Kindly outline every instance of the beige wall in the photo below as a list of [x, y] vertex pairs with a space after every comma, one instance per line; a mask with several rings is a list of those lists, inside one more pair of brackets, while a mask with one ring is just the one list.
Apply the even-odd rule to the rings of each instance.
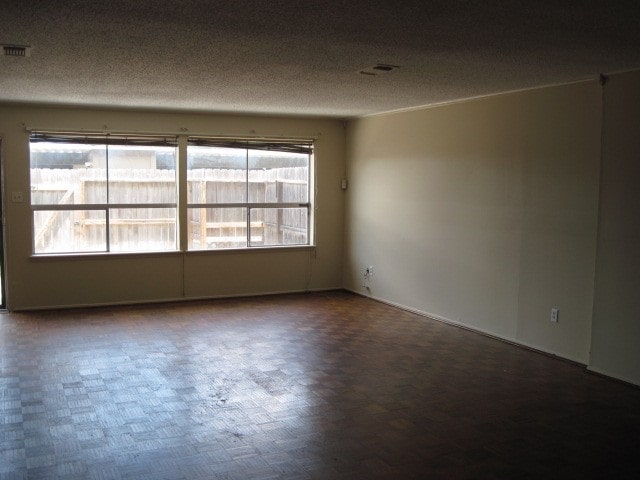
[[[344, 175], [344, 130], [341, 121], [296, 118], [279, 118], [60, 108], [25, 107], [5, 105], [0, 107], [0, 135], [2, 139], [3, 185], [6, 272], [8, 308], [14, 309], [135, 302], [326, 289], [341, 287], [344, 194], [340, 188], [340, 180]], [[105, 256], [80, 256], [73, 258], [31, 258], [31, 229], [28, 193], [30, 189], [28, 134], [24, 126], [35, 128], [136, 132], [188, 132], [198, 134], [316, 138], [316, 179], [317, 195], [315, 216], [316, 248], [241, 252], [222, 252]], [[25, 192], [25, 203], [10, 202], [12, 191]]]
[[[595, 260], [599, 173], [601, 102], [600, 86], [595, 81], [503, 95], [435, 107], [358, 119], [349, 123], [347, 139], [347, 171], [350, 182], [347, 195], [344, 285], [349, 289], [587, 364], [589, 355]], [[369, 290], [361, 287], [363, 270], [368, 264], [375, 267]], [[551, 307], [560, 308], [560, 323], [549, 322]]]
[[640, 72], [635, 72], [611, 76], [604, 88], [604, 118], [599, 219], [591, 360], [590, 369], [640, 385], [640, 120]]

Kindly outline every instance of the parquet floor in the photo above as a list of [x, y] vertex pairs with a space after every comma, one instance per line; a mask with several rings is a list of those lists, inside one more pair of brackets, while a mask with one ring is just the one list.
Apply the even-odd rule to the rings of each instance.
[[587, 373], [581, 367], [342, 292], [189, 303], [0, 315], [0, 479], [410, 479], [603, 479], [640, 478], [640, 389]]

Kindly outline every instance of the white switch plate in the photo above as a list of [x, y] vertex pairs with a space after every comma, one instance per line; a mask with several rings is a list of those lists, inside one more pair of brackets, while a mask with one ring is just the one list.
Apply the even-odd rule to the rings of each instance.
[[551, 310], [550, 321], [555, 323], [559, 322], [558, 321], [559, 310], [556, 308], [552, 308]]
[[21, 203], [24, 201], [23, 194], [22, 192], [12, 192], [11, 197], [12, 202], [15, 203]]

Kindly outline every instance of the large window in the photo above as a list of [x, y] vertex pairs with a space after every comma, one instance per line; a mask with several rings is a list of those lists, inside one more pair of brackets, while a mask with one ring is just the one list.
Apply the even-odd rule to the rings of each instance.
[[[31, 134], [31, 204], [33, 228], [33, 253], [38, 254], [105, 253], [219, 249], [306, 245], [311, 244], [311, 175], [313, 144], [309, 141], [264, 141], [221, 138], [121, 135], [75, 134], [37, 132]], [[178, 186], [186, 190], [187, 204], [178, 203]], [[186, 159], [178, 158], [178, 142], [186, 146]]]
[[176, 137], [100, 135], [78, 135], [35, 133], [31, 135], [31, 203], [33, 218], [33, 250], [35, 254], [55, 253], [168, 251], [177, 249], [177, 224]]
[[253, 140], [237, 140], [206, 138], [188, 138], [187, 174], [188, 210], [188, 250], [194, 250], [296, 245], [305, 245], [310, 243], [310, 171], [312, 144], [307, 142], [268, 142]]

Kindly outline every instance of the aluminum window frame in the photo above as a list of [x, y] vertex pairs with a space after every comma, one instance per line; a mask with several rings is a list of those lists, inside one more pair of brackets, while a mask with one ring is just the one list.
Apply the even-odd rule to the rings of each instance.
[[[187, 242], [186, 249], [191, 252], [212, 251], [222, 251], [236, 249], [289, 248], [312, 246], [314, 242], [313, 216], [314, 212], [312, 200], [314, 194], [315, 158], [314, 154], [315, 146], [313, 139], [259, 139], [253, 138], [219, 137], [187, 136], [187, 158], [189, 146], [231, 148], [245, 151], [245, 202], [220, 202], [190, 203], [188, 198], [185, 205], [187, 210], [196, 208], [217, 209], [246, 208], [246, 247], [190, 249]], [[307, 202], [249, 202], [249, 152], [258, 150], [273, 151], [287, 153], [298, 153], [307, 154], [307, 176], [306, 180]], [[252, 245], [251, 238], [251, 209], [274, 209], [297, 208], [303, 208], [307, 210], [306, 220], [306, 243], [284, 244]], [[185, 158], [185, 163], [189, 161]]]
[[[85, 203], [69, 204], [33, 203], [33, 199], [30, 195], [31, 237], [31, 251], [33, 256], [66, 255], [80, 255], [103, 254], [116, 255], [126, 253], [169, 253], [179, 251], [180, 226], [179, 219], [179, 175], [178, 170], [179, 162], [178, 135], [151, 135], [98, 133], [86, 132], [80, 133], [70, 132], [32, 131], [29, 136], [30, 158], [32, 153], [31, 145], [35, 143], [44, 143], [74, 145], [96, 145], [105, 147], [105, 203]], [[142, 202], [116, 203], [110, 203], [109, 152], [109, 146], [170, 147], [174, 149], [173, 187], [175, 191], [175, 202], [163, 203], [146, 203]], [[105, 248], [92, 250], [77, 250], [46, 252], [37, 252], [36, 237], [34, 217], [37, 211], [103, 211], [105, 215]], [[174, 226], [174, 246], [170, 249], [129, 250], [112, 250], [110, 212], [118, 209], [122, 210], [145, 209], [175, 209]], [[30, 166], [30, 189], [33, 190], [31, 164]]]

